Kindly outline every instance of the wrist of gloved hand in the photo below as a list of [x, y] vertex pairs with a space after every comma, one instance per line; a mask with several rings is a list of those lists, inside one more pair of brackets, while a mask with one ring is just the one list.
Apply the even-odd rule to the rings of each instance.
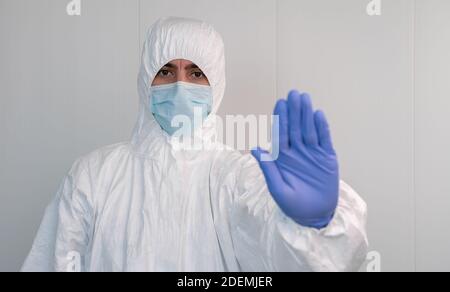
[[325, 229], [331, 222], [334, 217], [335, 213], [333, 212], [332, 214], [328, 216], [323, 218], [313, 219], [307, 219], [291, 218], [293, 221], [300, 225], [304, 227], [313, 228], [318, 230]]

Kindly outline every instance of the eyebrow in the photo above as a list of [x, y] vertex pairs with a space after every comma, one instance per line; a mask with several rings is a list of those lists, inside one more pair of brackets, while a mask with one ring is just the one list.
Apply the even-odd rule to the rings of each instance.
[[[193, 69], [201, 69], [195, 64], [190, 64], [185, 67], [186, 70]], [[174, 69], [178, 68], [178, 66], [171, 63], [167, 63], [163, 68], [169, 68]]]
[[189, 70], [190, 69], [201, 69], [195, 64], [191, 64], [189, 65], [188, 65], [184, 68], [187, 69]]
[[173, 69], [177, 68], [177, 66], [173, 64], [169, 63], [165, 64], [162, 68], [162, 69], [167, 68], [169, 68]]

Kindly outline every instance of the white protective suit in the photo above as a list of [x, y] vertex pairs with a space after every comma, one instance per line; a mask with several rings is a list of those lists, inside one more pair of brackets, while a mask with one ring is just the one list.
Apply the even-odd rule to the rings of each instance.
[[[366, 229], [366, 204], [347, 184], [341, 183], [340, 198], [335, 217], [327, 228], [319, 230], [302, 227], [284, 215], [270, 195], [263, 175], [256, 160], [251, 156], [227, 150], [192, 151], [174, 150], [169, 138], [153, 118], [150, 108], [149, 93], [151, 82], [163, 65], [175, 59], [187, 59], [198, 65], [209, 79], [213, 92], [213, 114], [217, 112], [225, 91], [225, 63], [223, 42], [219, 34], [209, 25], [199, 21], [176, 18], [163, 18], [153, 25], [144, 44], [138, 87], [140, 96], [140, 113], [131, 141], [103, 148], [80, 159], [76, 162], [61, 185], [56, 197], [47, 209], [31, 251], [23, 266], [22, 271], [67, 271], [79, 254], [80, 271], [341, 271], [358, 270], [365, 259], [367, 244]], [[214, 121], [205, 127], [206, 134], [214, 130]]]

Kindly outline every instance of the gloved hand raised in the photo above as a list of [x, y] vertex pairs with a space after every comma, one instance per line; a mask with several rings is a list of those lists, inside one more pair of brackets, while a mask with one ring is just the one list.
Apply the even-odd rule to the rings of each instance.
[[337, 206], [339, 193], [339, 170], [337, 158], [332, 142], [329, 127], [324, 114], [320, 111], [314, 112], [310, 97], [306, 94], [301, 94], [297, 91], [291, 91], [287, 100], [280, 100], [276, 105], [274, 114], [279, 116], [280, 125], [279, 144], [280, 153], [276, 161], [262, 161], [261, 154], [267, 152], [259, 148], [252, 151], [253, 156], [257, 159], [264, 174], [270, 192], [276, 202], [286, 215], [302, 226], [320, 229], [326, 227], [332, 219]]

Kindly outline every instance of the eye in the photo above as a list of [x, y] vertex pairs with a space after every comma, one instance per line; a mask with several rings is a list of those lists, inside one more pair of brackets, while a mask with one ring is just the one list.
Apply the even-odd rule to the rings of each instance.
[[159, 71], [158, 75], [161, 77], [170, 77], [172, 76], [172, 72], [168, 71], [170, 70], [163, 69]]
[[201, 71], [194, 71], [196, 72], [192, 72], [191, 76], [196, 79], [200, 79], [205, 77], [204, 73]]

